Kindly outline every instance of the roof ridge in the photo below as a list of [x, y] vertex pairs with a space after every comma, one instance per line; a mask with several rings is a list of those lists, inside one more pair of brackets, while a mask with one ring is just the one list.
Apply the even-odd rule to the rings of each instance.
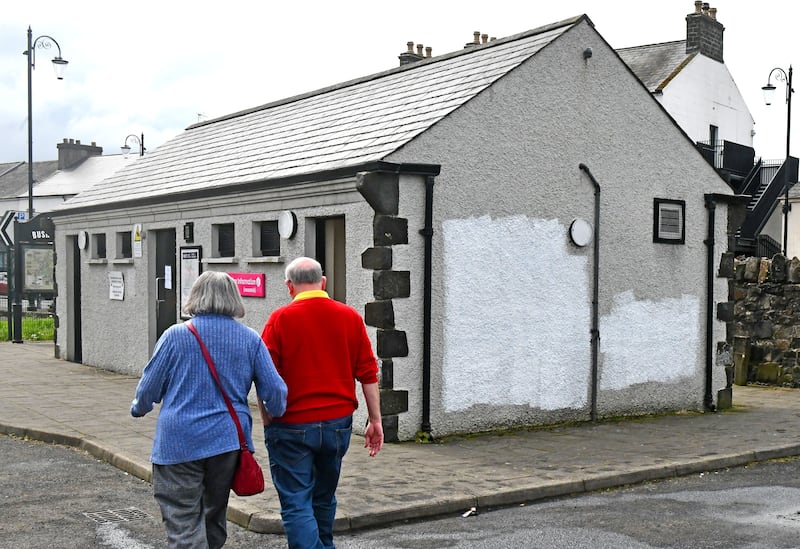
[[615, 48], [615, 51], [619, 52], [624, 51], [629, 51], [639, 49], [648, 48], [656, 46], [663, 46], [681, 44], [681, 43], [685, 44], [687, 39], [685, 39], [663, 42], [633, 46], [622, 48]]
[[4, 171], [0, 173], [0, 177], [2, 177], [15, 170], [26, 163], [23, 161], [19, 161], [19, 162], [11, 163], [12, 164], [9, 168]]
[[256, 112], [291, 103], [333, 91], [342, 89], [390, 75], [415, 69], [419, 67], [447, 60], [481, 50], [519, 40], [566, 26], [574, 25], [585, 19], [593, 28], [593, 24], [586, 14], [577, 16], [498, 39], [482, 44], [414, 62], [336, 84], [274, 101], [211, 119], [192, 124], [185, 129], [188, 130], [247, 115]]

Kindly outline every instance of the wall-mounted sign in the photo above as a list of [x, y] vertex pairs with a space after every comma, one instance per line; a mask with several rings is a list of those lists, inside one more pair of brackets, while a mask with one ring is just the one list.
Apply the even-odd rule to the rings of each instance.
[[201, 273], [202, 248], [198, 246], [191, 247], [180, 247], [180, 278], [181, 318], [186, 319], [191, 317], [184, 314], [183, 309], [185, 304], [188, 299], [190, 292], [192, 286]]
[[119, 271], [108, 271], [109, 289], [109, 300], [124, 300], [124, 282], [123, 273]]
[[230, 272], [229, 274], [236, 282], [241, 296], [246, 297], [265, 297], [265, 274], [261, 273], [240, 273]]
[[133, 256], [138, 258], [142, 257], [142, 241], [143, 239], [142, 226], [139, 222], [133, 226]]

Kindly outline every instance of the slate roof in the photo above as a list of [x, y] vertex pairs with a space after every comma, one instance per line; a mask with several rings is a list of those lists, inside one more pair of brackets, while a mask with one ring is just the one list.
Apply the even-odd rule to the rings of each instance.
[[[28, 166], [27, 162], [16, 162], [12, 163], [0, 163], [0, 199], [11, 199], [23, 196], [27, 196], [28, 188]], [[35, 187], [42, 180], [50, 176], [57, 170], [58, 164], [57, 160], [51, 161], [38, 161], [33, 163], [33, 174]]]
[[544, 27], [449, 54], [423, 60], [370, 76], [194, 125], [143, 158], [63, 204], [61, 209], [94, 208], [110, 204], [121, 207], [126, 203], [151, 203], [176, 194], [212, 190], [221, 191], [241, 185], [343, 168], [381, 160], [407, 143], [514, 69], [582, 20], [591, 21], [584, 15]]
[[651, 93], [658, 93], [695, 57], [696, 53], [686, 54], [686, 40], [676, 41], [618, 49], [616, 51], [637, 77], [641, 80]]
[[[137, 154], [128, 156], [120, 155], [93, 156], [87, 157], [74, 167], [57, 171], [34, 186], [34, 197], [61, 196], [76, 195], [86, 188], [98, 183], [118, 172], [125, 166], [140, 158]], [[27, 182], [23, 193], [27, 198]]]

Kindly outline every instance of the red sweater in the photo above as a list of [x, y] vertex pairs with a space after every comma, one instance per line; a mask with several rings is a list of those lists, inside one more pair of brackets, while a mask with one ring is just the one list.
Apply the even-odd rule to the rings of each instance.
[[362, 317], [355, 309], [331, 299], [322, 290], [299, 293], [291, 303], [275, 310], [270, 316], [262, 333], [262, 338], [269, 350], [278, 372], [287, 384], [288, 390], [286, 412], [278, 421], [286, 423], [305, 423], [334, 419], [352, 414], [358, 405], [355, 389], [355, 379], [364, 384], [376, 383], [378, 379], [377, 363]]

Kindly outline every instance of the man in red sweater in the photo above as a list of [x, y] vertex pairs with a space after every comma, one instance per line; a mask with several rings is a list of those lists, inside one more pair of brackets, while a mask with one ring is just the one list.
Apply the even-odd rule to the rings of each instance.
[[369, 419], [364, 435], [370, 456], [374, 456], [382, 449], [383, 437], [378, 382], [377, 362], [362, 318], [356, 310], [330, 298], [325, 291], [326, 281], [319, 263], [311, 258], [299, 257], [286, 266], [285, 281], [292, 301], [271, 314], [261, 334], [278, 372], [286, 382], [288, 389], [286, 412], [279, 418], [273, 418], [261, 407], [273, 482], [280, 498], [282, 520], [290, 548], [333, 548], [333, 527], [336, 509], [335, 492], [338, 484], [342, 459], [348, 449], [352, 428], [352, 415], [358, 404], [354, 380], [360, 381]]

